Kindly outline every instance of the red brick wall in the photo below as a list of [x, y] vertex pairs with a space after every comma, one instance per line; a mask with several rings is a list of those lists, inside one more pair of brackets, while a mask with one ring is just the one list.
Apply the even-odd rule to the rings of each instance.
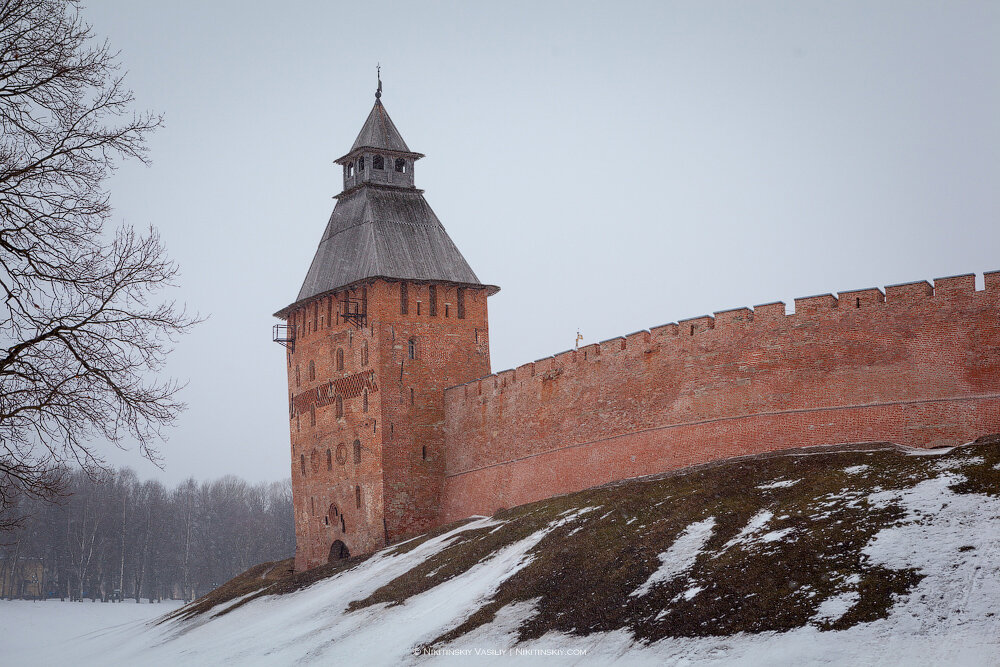
[[798, 299], [792, 316], [781, 303], [729, 311], [651, 329], [565, 353], [446, 390], [446, 436], [442, 522], [621, 479], [655, 473], [715, 459], [807, 445], [889, 440], [913, 446], [955, 445], [1000, 430], [1000, 274], [986, 274], [984, 291], [976, 291], [973, 275], [889, 287]]
[[[385, 530], [389, 540], [393, 540], [424, 531], [438, 524], [444, 468], [444, 388], [490, 373], [486, 295], [485, 289], [464, 289], [465, 317], [459, 320], [457, 309], [457, 286], [436, 283], [437, 313], [431, 316], [428, 284], [407, 283], [408, 314], [400, 315], [400, 284], [380, 282], [378, 286], [378, 305], [374, 314], [381, 353], [382, 398], [384, 447], [382, 457]], [[415, 359], [409, 359], [409, 339], [415, 339]]]
[[[359, 329], [339, 318], [338, 303], [347, 293], [342, 292], [313, 301], [290, 314], [287, 322], [296, 326], [295, 350], [287, 355], [290, 405], [291, 469], [295, 526], [297, 540], [296, 569], [305, 569], [327, 562], [331, 545], [336, 539], [344, 542], [352, 554], [370, 552], [385, 544], [382, 522], [383, 491], [381, 467], [382, 439], [377, 427], [382, 391], [377, 362], [380, 352], [380, 339], [370, 327]], [[356, 439], [361, 442], [361, 462], [355, 464], [353, 443]], [[336, 395], [342, 396], [343, 416], [337, 418]], [[337, 369], [337, 350], [343, 351], [344, 370]], [[351, 298], [362, 298], [360, 287], [351, 291]], [[315, 365], [315, 379], [310, 379], [309, 362]], [[364, 392], [368, 389], [368, 411], [364, 412]], [[357, 502], [357, 487], [362, 493], [360, 507]], [[365, 344], [368, 348], [367, 364], [363, 358]], [[306, 466], [303, 474], [301, 463], [303, 455]], [[316, 423], [311, 423], [314, 409]]]
[[[353, 555], [372, 552], [390, 540], [425, 530], [438, 522], [443, 471], [444, 387], [490, 373], [485, 289], [464, 289], [465, 318], [458, 318], [457, 286], [437, 284], [437, 313], [430, 315], [428, 284], [407, 283], [408, 314], [401, 314], [399, 283], [376, 280], [349, 290], [350, 298], [366, 298], [368, 325], [360, 329], [342, 319], [338, 305], [349, 293], [345, 291], [313, 300], [289, 314], [288, 323], [296, 328], [295, 350], [287, 355], [290, 419], [293, 501], [297, 542], [296, 569], [307, 569], [327, 562], [333, 542], [340, 539]], [[361, 463], [355, 463], [353, 441], [361, 441]], [[416, 359], [409, 359], [408, 340], [416, 340]], [[344, 352], [344, 368], [337, 369], [337, 350]], [[343, 400], [343, 416], [337, 417], [337, 396]], [[368, 391], [368, 410], [364, 409], [364, 391]], [[315, 378], [310, 377], [309, 362], [315, 367]], [[358, 507], [356, 488], [360, 490], [361, 501]]]

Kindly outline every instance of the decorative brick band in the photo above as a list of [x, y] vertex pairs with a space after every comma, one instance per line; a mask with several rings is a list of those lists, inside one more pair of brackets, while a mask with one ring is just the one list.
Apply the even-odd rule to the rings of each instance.
[[374, 369], [331, 380], [327, 383], [295, 395], [292, 401], [294, 411], [301, 413], [309, 410], [311, 406], [324, 407], [334, 403], [338, 395], [346, 399], [356, 398], [366, 390], [370, 393], [378, 392]]

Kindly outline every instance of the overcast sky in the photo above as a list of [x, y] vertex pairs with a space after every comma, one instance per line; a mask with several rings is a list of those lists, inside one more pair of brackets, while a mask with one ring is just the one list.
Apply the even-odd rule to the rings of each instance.
[[416, 182], [481, 281], [503, 287], [490, 301], [492, 363], [497, 371], [571, 348], [578, 328], [588, 343], [712, 311], [817, 294], [1000, 268], [1000, 3], [992, 2], [502, 2], [136, 2], [91, 0], [84, 15], [119, 50], [140, 108], [163, 112], [167, 124], [150, 139], [152, 167], [124, 164], [109, 184], [118, 222], [157, 227], [183, 271], [177, 297], [211, 318], [179, 343], [169, 372], [190, 382], [183, 396], [190, 406], [162, 448], [164, 472], [142, 463], [135, 452], [112, 457], [171, 484], [191, 475], [203, 479], [233, 473], [255, 481], [287, 477], [290, 464], [284, 350], [271, 340], [272, 313], [294, 300], [340, 189], [341, 172], [331, 161], [347, 152], [373, 104], [376, 62], [382, 64], [385, 106], [411, 149], [428, 155], [415, 166]]

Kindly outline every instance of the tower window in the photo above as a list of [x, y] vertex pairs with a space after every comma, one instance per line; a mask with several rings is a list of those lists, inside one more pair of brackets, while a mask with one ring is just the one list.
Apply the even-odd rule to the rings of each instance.
[[356, 498], [356, 505], [359, 510], [361, 506], [361, 495], [360, 486], [356, 486], [355, 490]]
[[310, 360], [308, 364], [308, 376], [311, 381], [316, 379], [316, 373], [314, 361]]
[[369, 405], [369, 397], [367, 389], [363, 390], [363, 412], [367, 413]]
[[359, 439], [356, 439], [353, 444], [354, 464], [361, 464], [361, 443]]
[[367, 341], [363, 343], [361, 353], [361, 360], [362, 366], [367, 366], [369, 362], [368, 349], [368, 345]]
[[401, 173], [406, 173], [406, 161], [402, 158], [397, 158], [395, 161], [395, 171]]
[[300, 365], [296, 363], [295, 370], [295, 382], [297, 387], [300, 386], [301, 382]]
[[315, 404], [313, 404], [310, 408], [310, 425], [315, 427], [316, 423], [316, 415]]
[[429, 312], [430, 316], [437, 316], [437, 291], [435, 285], [429, 285]]
[[403, 281], [400, 285], [400, 313], [404, 315], [408, 314], [408, 303], [407, 284]]
[[450, 306], [449, 304], [445, 304], [445, 317], [449, 317], [450, 310]]
[[328, 448], [326, 452], [327, 470], [330, 471], [332, 470], [332, 453], [331, 449]]
[[300, 454], [300, 463], [302, 477], [306, 475], [306, 466], [304, 454]]
[[336, 417], [341, 419], [344, 415], [343, 398], [340, 394], [336, 398]]
[[856, 297], [856, 308], [860, 308], [860, 297]]
[[347, 177], [351, 177], [353, 174], [353, 164], [350, 163], [345, 166], [345, 173]]
[[427, 459], [427, 451], [426, 446], [422, 446], [422, 459], [425, 460]]
[[417, 343], [416, 338], [410, 338], [408, 342], [408, 358], [411, 360], [415, 360], [417, 357]]
[[358, 172], [361, 173], [363, 172], [365, 167], [365, 163], [364, 156], [360, 156], [358, 160]]
[[464, 288], [457, 288], [457, 316], [460, 320], [465, 318], [465, 292]]
[[346, 528], [344, 520], [344, 517], [341, 513], [340, 517], [341, 529], [342, 533], [346, 533]]
[[372, 160], [373, 168], [377, 170], [384, 170], [384, 160], [383, 156], [379, 155], [375, 155]]
[[344, 371], [344, 353], [342, 348], [338, 348], [336, 352], [336, 367], [337, 371]]

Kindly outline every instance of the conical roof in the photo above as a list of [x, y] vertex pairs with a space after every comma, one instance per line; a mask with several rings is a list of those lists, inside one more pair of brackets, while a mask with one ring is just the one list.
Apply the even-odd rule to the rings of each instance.
[[351, 152], [363, 147], [367, 147], [402, 152], [411, 152], [387, 113], [380, 100], [376, 99], [374, 106], [351, 148]]
[[[275, 315], [282, 318], [301, 303], [360, 281], [376, 278], [443, 282], [486, 287], [493, 294], [500, 288], [481, 283], [423, 196], [423, 192], [411, 185], [379, 183], [364, 181], [341, 193], [322, 236], [315, 255], [295, 301]], [[409, 153], [415, 157], [421, 156], [409, 150], [381, 103], [378, 99], [350, 153], [362, 147]]]

